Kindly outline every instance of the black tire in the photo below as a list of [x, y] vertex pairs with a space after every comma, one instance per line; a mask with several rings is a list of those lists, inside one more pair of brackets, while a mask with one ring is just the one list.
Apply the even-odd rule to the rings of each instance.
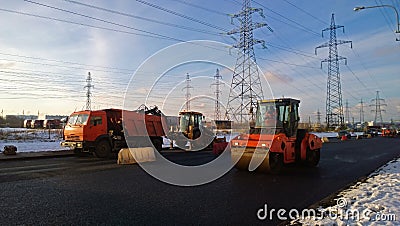
[[106, 140], [101, 140], [96, 146], [94, 153], [94, 155], [98, 158], [106, 158], [110, 156], [111, 152], [111, 147], [108, 141]]
[[307, 151], [306, 162], [308, 166], [315, 167], [317, 166], [320, 160], [320, 149], [314, 150], [310, 150], [308, 149]]
[[175, 140], [175, 144], [181, 149], [185, 150], [189, 149], [186, 147], [187, 141], [188, 140], [183, 140], [177, 139], [179, 140]]
[[162, 139], [160, 139], [156, 138], [152, 140], [152, 143], [155, 149], [159, 152], [163, 151], [162, 150]]
[[74, 149], [73, 150], [74, 154], [81, 154], [82, 153], [82, 149], [80, 148], [76, 148]]
[[282, 171], [283, 163], [283, 159], [282, 154], [277, 153], [269, 152], [269, 166], [270, 170], [269, 171], [270, 173], [275, 175], [280, 173]]
[[84, 153], [82, 148], [75, 148], [73, 151], [75, 155], [76, 156], [81, 157], [85, 156], [85, 153]]
[[200, 129], [199, 128], [195, 128], [194, 130], [193, 128], [193, 140], [194, 140], [198, 139], [201, 135]]

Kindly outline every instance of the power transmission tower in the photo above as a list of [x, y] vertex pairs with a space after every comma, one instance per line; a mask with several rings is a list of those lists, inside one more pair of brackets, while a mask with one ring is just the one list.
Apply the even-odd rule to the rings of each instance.
[[344, 57], [338, 55], [338, 50], [337, 46], [343, 44], [350, 43], [352, 49], [352, 41], [345, 41], [336, 39], [336, 29], [342, 28], [344, 34], [344, 26], [336, 25], [334, 18], [334, 14], [332, 14], [330, 27], [322, 30], [322, 38], [325, 31], [330, 31], [330, 38], [329, 42], [327, 42], [315, 48], [315, 54], [317, 54], [317, 49], [320, 48], [329, 47], [329, 57], [321, 61], [321, 69], [322, 67], [322, 63], [327, 62], [328, 64], [328, 75], [327, 88], [326, 111], [326, 121], [328, 129], [337, 126], [343, 127], [344, 123], [342, 97], [342, 96], [339, 67], [339, 60], [345, 60], [345, 64], [347, 64], [347, 59]]
[[381, 106], [386, 106], [388, 105], [380, 102], [383, 101], [384, 103], [384, 99], [380, 98], [379, 95], [379, 91], [376, 91], [376, 98], [371, 100], [372, 101], [376, 102], [375, 103], [370, 105], [370, 107], [375, 107], [375, 109], [371, 110], [371, 112], [375, 112], [375, 118], [374, 120], [375, 124], [378, 120], [378, 117], [382, 126], [383, 123], [382, 112], [383, 110], [385, 113], [385, 110], [381, 109]]
[[227, 119], [240, 123], [249, 122], [249, 119], [254, 121], [255, 115], [255, 110], [258, 100], [264, 99], [264, 97], [259, 74], [260, 73], [256, 64], [256, 60], [253, 46], [260, 43], [264, 45], [264, 40], [257, 40], [253, 38], [253, 30], [260, 28], [267, 25], [264, 23], [252, 23], [252, 14], [258, 12], [263, 18], [262, 9], [251, 7], [251, 0], [244, 0], [243, 3], [242, 9], [238, 14], [231, 15], [232, 19], [237, 19], [240, 23], [240, 27], [236, 28], [226, 34], [231, 35], [240, 33], [240, 40], [232, 47], [239, 49], [239, 55], [237, 59], [232, 79], [231, 88], [228, 100], [226, 115]]
[[216, 73], [214, 77], [215, 81], [216, 82], [210, 85], [216, 85], [215, 96], [216, 94], [215, 107], [214, 120], [221, 120], [220, 104], [219, 101], [220, 95], [221, 93], [220, 88], [222, 77], [219, 72], [219, 69], [216, 69]]
[[86, 81], [86, 85], [87, 86], [83, 87], [87, 89], [86, 96], [87, 97], [86, 104], [86, 110], [91, 110], [91, 88], [95, 87], [91, 84], [92, 80], [91, 74], [89, 71], [88, 74]]
[[360, 105], [360, 122], [361, 124], [364, 123], [364, 112], [363, 107], [364, 109], [363, 105], [363, 101], [361, 98]]
[[320, 127], [321, 124], [321, 113], [318, 108], [317, 115], [317, 122]]
[[187, 73], [186, 76], [186, 85], [183, 89], [187, 90], [186, 91], [186, 111], [190, 111], [190, 98], [191, 96], [190, 89], [194, 89], [193, 88], [190, 84], [191, 81], [189, 73]]
[[346, 120], [349, 124], [350, 122], [350, 116], [349, 107], [348, 100], [346, 100], [345, 107], [345, 122]]

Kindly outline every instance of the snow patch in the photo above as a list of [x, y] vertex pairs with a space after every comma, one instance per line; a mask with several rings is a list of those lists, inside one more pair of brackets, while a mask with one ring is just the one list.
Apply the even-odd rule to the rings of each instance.
[[359, 182], [348, 189], [339, 193], [336, 204], [325, 208], [319, 207], [316, 212], [323, 213], [318, 217], [313, 216], [297, 219], [291, 222], [291, 224], [316, 225], [400, 225], [400, 202], [399, 198], [400, 190], [400, 158], [388, 163], [369, 175], [367, 179], [363, 182]]

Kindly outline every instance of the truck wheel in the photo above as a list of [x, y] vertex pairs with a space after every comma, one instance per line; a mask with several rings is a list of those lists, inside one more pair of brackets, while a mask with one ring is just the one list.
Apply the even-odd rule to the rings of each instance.
[[152, 143], [154, 147], [158, 152], [162, 151], [162, 141], [159, 139], [154, 139], [153, 138]]
[[76, 156], [80, 157], [84, 156], [83, 149], [81, 148], [75, 148], [73, 151]]
[[101, 140], [96, 146], [94, 153], [95, 156], [99, 158], [105, 158], [109, 157], [109, 156], [111, 152], [111, 148], [109, 142], [106, 140]]
[[270, 173], [273, 174], [279, 174], [281, 171], [283, 166], [283, 162], [282, 155], [278, 153], [273, 153], [269, 152], [269, 163]]
[[320, 158], [320, 149], [314, 150], [307, 149], [307, 155], [306, 153], [307, 158], [306, 156], [307, 165], [314, 167], [318, 165]]

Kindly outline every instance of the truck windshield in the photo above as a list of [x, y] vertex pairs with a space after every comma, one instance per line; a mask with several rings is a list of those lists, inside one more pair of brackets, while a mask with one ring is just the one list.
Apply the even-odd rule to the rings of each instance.
[[87, 114], [74, 114], [70, 116], [68, 122], [69, 125], [86, 125], [89, 115]]

